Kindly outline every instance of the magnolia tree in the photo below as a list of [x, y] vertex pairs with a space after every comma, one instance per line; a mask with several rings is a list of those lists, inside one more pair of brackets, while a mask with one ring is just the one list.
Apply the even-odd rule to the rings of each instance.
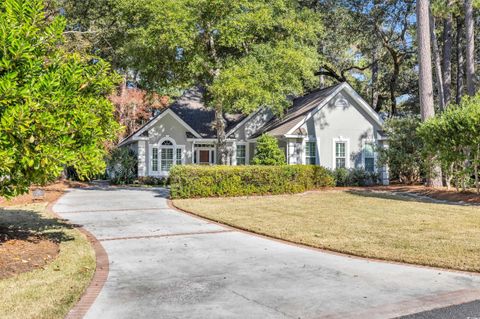
[[446, 174], [447, 185], [450, 186], [452, 179], [458, 189], [460, 186], [465, 190], [472, 176], [474, 176], [477, 192], [480, 192], [479, 174], [480, 156], [480, 93], [475, 96], [471, 97], [464, 97], [461, 103], [458, 107], [450, 107], [440, 115], [427, 121], [422, 125], [417, 130], [425, 145], [425, 152], [427, 156], [435, 156], [442, 164], [443, 170]]
[[113, 115], [113, 106], [107, 97], [115, 86], [117, 81], [108, 64], [100, 59], [71, 52], [64, 49], [63, 33], [66, 21], [61, 17], [45, 18], [43, 0], [2, 0], [0, 6], [0, 47], [0, 83], [0, 196], [13, 196], [26, 192], [31, 184], [44, 184], [58, 177], [65, 166], [73, 167], [80, 177], [87, 177], [104, 171], [105, 165], [106, 146], [115, 138], [120, 127], [115, 121]]

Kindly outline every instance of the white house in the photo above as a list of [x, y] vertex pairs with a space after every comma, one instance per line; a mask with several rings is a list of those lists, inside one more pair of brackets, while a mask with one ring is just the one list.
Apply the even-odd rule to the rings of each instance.
[[[333, 169], [338, 167], [353, 168], [362, 168], [380, 173], [385, 184], [389, 182], [386, 168], [377, 166], [376, 145], [382, 146], [386, 144], [386, 140], [382, 133], [383, 121], [364, 99], [357, 94], [349, 84], [343, 83], [330, 87], [316, 90], [304, 96], [294, 99], [292, 107], [282, 116], [274, 116], [269, 110], [261, 108], [256, 112], [248, 116], [237, 114], [225, 114], [227, 143], [229, 165], [248, 165], [254, 156], [256, 140], [261, 134], [266, 133], [277, 138], [280, 146], [285, 152], [288, 164], [314, 164]], [[198, 89], [192, 89], [134, 133], [123, 140], [119, 146], [130, 147], [138, 155], [138, 176], [167, 176], [172, 165], [194, 164], [211, 165], [216, 164], [217, 155], [214, 111], [205, 107], [202, 101], [202, 92]]]

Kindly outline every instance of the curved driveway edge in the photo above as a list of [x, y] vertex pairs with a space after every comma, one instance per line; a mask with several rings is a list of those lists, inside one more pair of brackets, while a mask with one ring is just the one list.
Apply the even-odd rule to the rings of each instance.
[[407, 265], [393, 264], [343, 256], [285, 243], [249, 234], [196, 218], [169, 208], [166, 191], [162, 189], [136, 189], [90, 188], [70, 191], [57, 202], [54, 209], [61, 217], [82, 225], [102, 243], [110, 258], [110, 272], [106, 283], [85, 318], [293, 318], [391, 318], [473, 300], [480, 298], [480, 276]]
[[[76, 227], [82, 233], [83, 233], [93, 248], [95, 255], [95, 266], [96, 266], [94, 274], [88, 286], [85, 290], [80, 299], [70, 311], [66, 314], [65, 319], [79, 319], [83, 318], [90, 308], [99, 294], [105, 283], [108, 277], [109, 269], [109, 263], [108, 256], [104, 248], [94, 235], [92, 234], [83, 227]], [[63, 218], [52, 209], [58, 200], [48, 204], [47, 209], [59, 218]]]
[[315, 251], [326, 254], [330, 254], [347, 258], [351, 258], [363, 260], [380, 263], [385, 263], [399, 265], [407, 267], [413, 267], [429, 269], [438, 271], [456, 273], [475, 276], [480, 276], [480, 273], [476, 272], [438, 267], [434, 266], [410, 263], [377, 258], [360, 256], [330, 249], [317, 247], [316, 246], [303, 243], [299, 243], [278, 237], [273, 236], [260, 232], [256, 232], [247, 228], [239, 227], [229, 223], [224, 223], [214, 219], [202, 216], [194, 212], [177, 207], [170, 198], [167, 201], [168, 205], [171, 209], [183, 214], [222, 226], [229, 229], [245, 233], [254, 236], [269, 240], [276, 241], [286, 245], [290, 245], [305, 249], [309, 249]]

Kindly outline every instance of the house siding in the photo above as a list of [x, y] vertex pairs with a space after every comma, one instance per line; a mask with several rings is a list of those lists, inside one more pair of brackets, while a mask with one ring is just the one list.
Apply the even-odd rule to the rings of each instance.
[[306, 132], [306, 136], [309, 140], [317, 142], [318, 154], [317, 163], [328, 168], [335, 168], [335, 141], [347, 141], [348, 154], [347, 155], [347, 167], [353, 168], [354, 167], [358, 168], [363, 167], [363, 161], [362, 154], [364, 140], [371, 140], [378, 141], [380, 126], [359, 106], [357, 101], [353, 100], [348, 94], [344, 94], [340, 92], [328, 103], [320, 110], [311, 117], [302, 125], [300, 130]]
[[[277, 137], [279, 146], [285, 153], [288, 164], [303, 164], [307, 163], [305, 153], [307, 142], [316, 142], [315, 163], [331, 169], [335, 169], [335, 141], [345, 141], [346, 168], [360, 168], [365, 166], [363, 149], [366, 141], [375, 143], [379, 145], [383, 142], [381, 134], [381, 121], [365, 107], [365, 103], [346, 85], [336, 90], [336, 94], [330, 99], [316, 105], [311, 103], [309, 111], [294, 117], [283, 124], [267, 132]], [[173, 142], [173, 149], [182, 148], [183, 164], [194, 164], [195, 144], [216, 144], [215, 139], [195, 138], [187, 138], [187, 132], [199, 136], [189, 126], [172, 114], [166, 113], [148, 128], [148, 135], [137, 135], [133, 141], [127, 145], [138, 154], [138, 176], [150, 175], [155, 176], [164, 176], [169, 172], [151, 172], [152, 147], [161, 148], [160, 144], [167, 139]], [[250, 164], [255, 154], [257, 132], [263, 128], [273, 117], [272, 112], [266, 109], [261, 109], [236, 127], [227, 136], [227, 148], [229, 152], [228, 164], [236, 165], [236, 149], [238, 145], [246, 145], [246, 156], [245, 163]], [[386, 167], [376, 167], [377, 172], [381, 172], [384, 182], [388, 183], [388, 171]], [[210, 148], [213, 153], [218, 154], [217, 148]]]

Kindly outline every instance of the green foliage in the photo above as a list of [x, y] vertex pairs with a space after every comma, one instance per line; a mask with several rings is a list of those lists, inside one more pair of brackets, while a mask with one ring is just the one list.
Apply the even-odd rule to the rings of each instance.
[[107, 159], [107, 173], [110, 179], [113, 184], [131, 184], [135, 179], [137, 175], [137, 171], [138, 163], [136, 154], [131, 150], [125, 147], [120, 148], [116, 148], [112, 151]]
[[414, 183], [420, 181], [424, 173], [424, 160], [422, 152], [424, 141], [417, 135], [416, 130], [419, 126], [421, 122], [418, 116], [408, 116], [404, 118], [393, 118], [388, 120], [385, 124], [384, 129], [388, 138], [388, 148], [382, 148], [378, 149], [379, 155], [379, 161], [380, 165], [389, 165], [390, 177], [398, 180], [403, 183]]
[[257, 139], [255, 156], [252, 160], [252, 165], [281, 165], [286, 164], [285, 153], [279, 148], [277, 139], [267, 134], [263, 134]]
[[350, 169], [342, 168], [336, 168], [332, 173], [334, 178], [336, 182], [336, 186], [343, 186], [341, 187], [350, 186], [369, 186], [379, 184], [380, 178], [378, 174], [374, 172], [369, 172], [363, 169], [359, 168]]
[[5, 0], [0, 3], [0, 178], [0, 196], [13, 196], [26, 192], [31, 184], [44, 184], [58, 177], [65, 166], [72, 166], [82, 179], [105, 170], [104, 157], [106, 153], [105, 147], [115, 136], [119, 128], [113, 117], [113, 107], [106, 97], [112, 90], [117, 79], [112, 73], [108, 64], [100, 59], [68, 52], [62, 46], [65, 20], [60, 17], [45, 19], [42, 0]]
[[459, 106], [455, 106], [451, 105], [447, 110], [421, 125], [417, 130], [418, 134], [423, 141], [426, 157], [434, 157], [440, 162], [444, 171], [447, 175], [447, 179], [455, 178], [457, 185], [461, 183], [465, 189], [465, 181], [470, 179], [470, 176], [475, 175], [478, 181], [478, 170], [480, 163], [480, 93], [472, 97], [465, 96]]
[[171, 198], [215, 197], [220, 196], [239, 196], [273, 194], [298, 193], [317, 188], [334, 186], [334, 180], [329, 171], [322, 167], [310, 165], [255, 166], [200, 166], [189, 165], [185, 166], [175, 166], [170, 170], [171, 188]]
[[160, 177], [146, 176], [142, 176], [144, 177], [140, 177], [135, 181], [139, 184], [144, 185], [157, 186], [161, 186], [165, 187], [170, 184], [170, 179], [166, 177]]
[[117, 32], [123, 35], [118, 38], [116, 51], [125, 56], [122, 67], [138, 71], [143, 85], [153, 89], [161, 88], [174, 93], [195, 85], [203, 86], [206, 90], [206, 101], [208, 105], [229, 112], [241, 112], [248, 114], [264, 105], [280, 113], [289, 104], [284, 97], [290, 94], [300, 95], [306, 87], [315, 86], [318, 80], [314, 75], [321, 61], [316, 47], [322, 31], [321, 17], [312, 10], [301, 8], [297, 0], [141, 0], [136, 1], [120, 0], [114, 6], [120, 20], [125, 21], [123, 28], [119, 27]]

